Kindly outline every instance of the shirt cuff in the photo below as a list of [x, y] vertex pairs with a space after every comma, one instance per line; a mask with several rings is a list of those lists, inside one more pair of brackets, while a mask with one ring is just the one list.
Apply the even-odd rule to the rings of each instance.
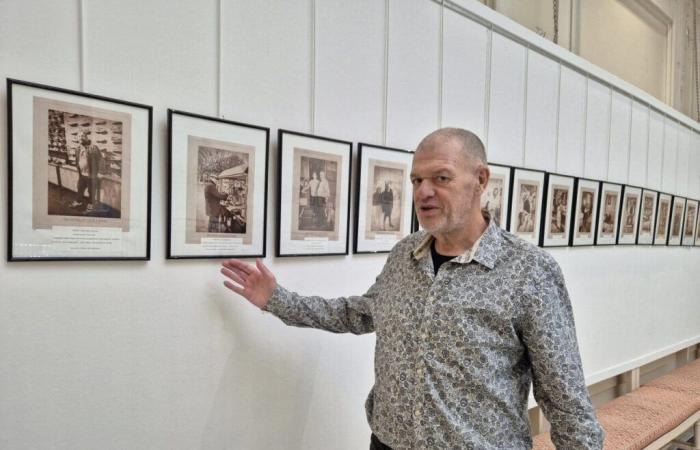
[[278, 284], [277, 284], [271, 296], [266, 305], [262, 310], [262, 311], [271, 313], [277, 317], [286, 304], [285, 300], [289, 297], [289, 291], [288, 291]]

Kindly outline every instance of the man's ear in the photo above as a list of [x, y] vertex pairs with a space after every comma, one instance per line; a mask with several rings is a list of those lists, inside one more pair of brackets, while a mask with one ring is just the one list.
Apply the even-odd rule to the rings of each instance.
[[487, 165], [481, 163], [477, 169], [477, 175], [479, 182], [480, 187], [482, 192], [486, 190], [490, 176], [490, 170]]

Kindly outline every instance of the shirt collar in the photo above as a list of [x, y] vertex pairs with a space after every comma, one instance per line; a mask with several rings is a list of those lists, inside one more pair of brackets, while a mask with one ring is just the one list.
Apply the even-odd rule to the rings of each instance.
[[[467, 264], [475, 261], [490, 269], [494, 269], [501, 243], [501, 236], [499, 228], [489, 216], [485, 213], [485, 217], [488, 221], [488, 225], [486, 229], [473, 245], [471, 249], [460, 255], [455, 257], [452, 261], [461, 264]], [[430, 256], [430, 248], [435, 238], [427, 232], [411, 253], [414, 259], [418, 260]]]

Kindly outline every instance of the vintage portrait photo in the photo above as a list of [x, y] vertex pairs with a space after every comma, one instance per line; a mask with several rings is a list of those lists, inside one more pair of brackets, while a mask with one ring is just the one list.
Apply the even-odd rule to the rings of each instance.
[[255, 149], [251, 146], [188, 135], [188, 153], [186, 244], [200, 244], [203, 238], [222, 237], [240, 237], [243, 244], [250, 244], [252, 240], [252, 229], [255, 225], [252, 220], [252, 199], [255, 193], [254, 179], [255, 175]]
[[641, 208], [639, 218], [639, 227], [637, 241], [640, 244], [651, 244], [653, 243], [657, 201], [658, 196], [657, 192], [645, 190], [643, 190], [641, 200]]
[[593, 236], [593, 214], [595, 202], [595, 197], [596, 191], [592, 188], [587, 188], [585, 187], [580, 189], [580, 202], [576, 211], [577, 217], [576, 236], [580, 238], [584, 237], [589, 238]]
[[[294, 147], [293, 154], [292, 215], [292, 223], [291, 240], [302, 240], [308, 237], [326, 237], [330, 240], [338, 240], [339, 224], [338, 220], [339, 214], [338, 207], [340, 199], [340, 181], [339, 172], [343, 169], [341, 157], [302, 148]], [[391, 216], [386, 221], [387, 225], [391, 226]], [[377, 228], [382, 225], [377, 223]], [[383, 223], [383, 218], [379, 220]]]
[[638, 222], [641, 193], [641, 188], [629, 186], [624, 186], [623, 193], [622, 214], [620, 220], [620, 228], [618, 240], [618, 244], [635, 244], [638, 228]]
[[601, 236], [614, 236], [617, 217], [617, 208], [619, 196], [619, 193], [615, 191], [604, 191], [603, 196], [602, 226], [600, 232]]
[[397, 242], [412, 232], [413, 218], [412, 186], [409, 175], [413, 153], [405, 150], [368, 144], [360, 143], [358, 159], [358, 189], [355, 196], [354, 232], [353, 253], [370, 253], [389, 252]]
[[576, 246], [591, 245], [595, 244], [595, 229], [597, 217], [597, 209], [600, 186], [600, 182], [586, 179], [577, 179], [575, 183], [575, 192], [574, 199], [575, 203], [573, 227], [570, 240], [572, 245]]
[[370, 159], [368, 163], [368, 181], [372, 191], [368, 189], [365, 215], [366, 219], [365, 234], [365, 239], [374, 239], [378, 233], [391, 233], [401, 235], [404, 215], [403, 205], [404, 187], [408, 172], [408, 166], [404, 164], [399, 164], [386, 161], [381, 161]]
[[698, 202], [693, 200], [687, 200], [683, 230], [682, 245], [687, 246], [693, 245], [694, 241], [696, 223], [698, 212]]
[[671, 211], [671, 205], [672, 199], [670, 195], [661, 193], [659, 194], [657, 218], [655, 227], [656, 229], [654, 239], [654, 245], [666, 245], [668, 238], [669, 222]]
[[562, 185], [554, 185], [552, 188], [552, 196], [550, 200], [551, 217], [549, 217], [549, 237], [563, 236], [566, 232], [568, 220], [567, 214], [568, 212], [568, 207], [569, 187]]
[[34, 97], [34, 158], [36, 179], [33, 184], [39, 189], [34, 197], [33, 214], [34, 229], [47, 228], [54, 226], [98, 226], [117, 227], [128, 232], [130, 153], [129, 142], [130, 118], [128, 114], [91, 108], [82, 105], [38, 97]]
[[534, 237], [538, 231], [537, 226], [537, 220], [538, 202], [540, 185], [538, 182], [529, 180], [519, 180], [517, 187], [517, 192], [516, 196], [517, 202], [517, 213], [516, 234], [523, 235], [530, 235]]
[[151, 151], [152, 145], [152, 106], [24, 81], [8, 79], [8, 175], [10, 180], [8, 202], [8, 260], [13, 261], [59, 260], [150, 260]]
[[501, 226], [504, 218], [504, 208], [503, 195], [505, 187], [505, 180], [503, 176], [499, 174], [493, 174], [489, 179], [486, 191], [482, 194], [481, 201], [481, 207], [488, 212], [490, 216], [498, 226]]
[[684, 205], [683, 201], [678, 201], [674, 200], [672, 215], [670, 238], [676, 238], [680, 237], [681, 233], [683, 215]]

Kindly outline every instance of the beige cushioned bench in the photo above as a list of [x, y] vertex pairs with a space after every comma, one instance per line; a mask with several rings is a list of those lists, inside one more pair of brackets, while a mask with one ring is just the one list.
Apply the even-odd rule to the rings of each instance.
[[[660, 449], [695, 424], [700, 424], [700, 358], [680, 368], [602, 406], [596, 412], [598, 419], [606, 433], [604, 450], [623, 450]], [[542, 433], [533, 438], [533, 450], [555, 450], [548, 433]], [[696, 444], [694, 448], [700, 448], [700, 438], [697, 434], [700, 425], [696, 425]]]

